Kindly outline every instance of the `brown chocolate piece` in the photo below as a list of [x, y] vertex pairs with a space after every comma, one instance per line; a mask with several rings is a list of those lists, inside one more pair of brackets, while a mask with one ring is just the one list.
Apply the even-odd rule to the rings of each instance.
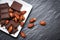
[[10, 21], [6, 26], [7, 30], [10, 25], [11, 25], [15, 28], [17, 28], [19, 24], [19, 23], [14, 22], [16, 21], [11, 20]]
[[9, 13], [4, 13], [6, 14], [1, 14], [1, 19], [4, 19], [7, 18], [5, 19], [10, 18]]
[[5, 14], [7, 11], [8, 13], [8, 8], [4, 9], [2, 9], [0, 13], [4, 14], [3, 13]]
[[4, 24], [5, 26], [5, 20], [1, 20], [0, 22], [2, 28]]
[[21, 11], [20, 10], [22, 6], [23, 5], [17, 2], [15, 0], [11, 6], [11, 8], [17, 11]]
[[5, 4], [0, 4], [0, 15], [1, 19], [10, 18], [9, 13], [8, 9], [9, 11], [9, 7], [8, 3], [3, 3]]
[[13, 34], [17, 32], [19, 30], [17, 28], [13, 28], [12, 32], [11, 33]]
[[0, 4], [0, 9], [8, 8], [8, 6], [9, 8], [8, 3], [3, 3], [5, 4]]

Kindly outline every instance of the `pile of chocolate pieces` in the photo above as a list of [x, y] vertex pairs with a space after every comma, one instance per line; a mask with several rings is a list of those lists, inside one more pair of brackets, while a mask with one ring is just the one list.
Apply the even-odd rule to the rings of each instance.
[[[23, 5], [15, 1], [14, 1], [11, 6], [10, 8], [8, 4], [9, 3], [6, 3], [0, 4], [0, 21], [1, 27], [6, 26], [4, 27], [8, 30], [9, 34], [13, 34], [17, 32], [18, 31], [17, 27], [18, 29], [18, 25], [24, 26], [23, 25], [23, 22], [25, 19], [24, 14], [26, 13], [25, 9], [24, 11], [20, 11], [20, 9], [21, 9]], [[21, 25], [21, 24], [22, 24], [22, 25]]]

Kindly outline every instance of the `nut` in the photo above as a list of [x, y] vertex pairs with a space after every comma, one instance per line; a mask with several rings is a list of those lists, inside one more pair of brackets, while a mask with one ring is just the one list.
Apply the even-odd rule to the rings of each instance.
[[13, 13], [9, 13], [10, 17], [13, 17], [15, 15]]
[[9, 20], [6, 20], [5, 23], [8, 24], [9, 22]]
[[20, 15], [20, 13], [16, 11], [14, 11], [14, 14]]
[[14, 11], [10, 8], [9, 7], [9, 12], [13, 12]]
[[27, 37], [25, 36], [27, 35], [23, 32], [20, 32], [20, 36], [23, 38]]
[[32, 23], [36, 21], [36, 18], [31, 18], [29, 22]]
[[22, 15], [19, 17], [20, 21], [22, 21], [26, 18]]
[[34, 23], [30, 23], [29, 25], [28, 23], [28, 28], [30, 28], [34, 27]]
[[23, 15], [27, 12], [25, 11], [22, 11], [20, 12], [22, 16]]
[[15, 16], [18, 20], [19, 19], [19, 15], [17, 14], [15, 14]]
[[24, 23], [25, 22], [20, 22], [21, 27], [23, 27]]
[[15, 16], [14, 21], [17, 22], [17, 18]]
[[12, 24], [10, 27], [9, 25], [8, 32], [11, 33], [13, 29], [13, 28]]
[[40, 21], [40, 25], [45, 26], [46, 24], [46, 22], [44, 21]]

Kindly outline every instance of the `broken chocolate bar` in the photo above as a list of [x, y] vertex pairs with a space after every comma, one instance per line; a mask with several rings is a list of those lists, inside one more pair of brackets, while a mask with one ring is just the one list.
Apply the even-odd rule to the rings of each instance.
[[19, 30], [17, 28], [13, 28], [12, 33], [13, 34]]
[[17, 11], [21, 11], [20, 10], [22, 6], [23, 5], [17, 2], [15, 0], [11, 6], [11, 8]]
[[10, 21], [6, 26], [7, 30], [10, 25], [11, 25], [15, 28], [18, 28], [16, 27], [20, 24], [15, 22], [16, 21], [11, 20]]
[[9, 11], [9, 7], [8, 3], [3, 3], [5, 4], [0, 4], [0, 15], [1, 19], [8, 18], [10, 18], [9, 13], [8, 9]]
[[4, 13], [8, 12], [8, 8], [7, 8], [0, 10], [0, 13]]
[[8, 8], [8, 6], [9, 8], [8, 3], [3, 3], [5, 4], [0, 4], [0, 9]]
[[1, 14], [1, 19], [5, 19], [6, 17], [6, 19], [10, 17], [9, 14], [10, 13], [4, 13], [6, 14]]
[[2, 28], [4, 24], [5, 26], [5, 20], [1, 20], [0, 22]]

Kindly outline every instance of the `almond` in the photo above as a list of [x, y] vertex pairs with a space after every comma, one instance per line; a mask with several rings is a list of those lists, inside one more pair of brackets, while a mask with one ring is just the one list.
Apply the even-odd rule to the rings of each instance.
[[11, 33], [13, 29], [12, 24], [10, 27], [9, 25], [8, 32]]
[[32, 23], [36, 21], [36, 18], [31, 18], [29, 22]]
[[40, 21], [40, 25], [45, 26], [46, 24], [46, 22], [44, 21]]
[[9, 20], [6, 20], [5, 23], [8, 24], [9, 22]]
[[15, 16], [18, 20], [19, 19], [19, 15], [17, 14], [15, 14]]
[[9, 7], [9, 12], [13, 12], [14, 11], [10, 8]]
[[20, 32], [20, 36], [23, 38], [27, 37], [25, 36], [27, 35], [23, 32]]
[[19, 17], [20, 21], [22, 21], [26, 18], [22, 15]]
[[34, 23], [29, 23], [28, 26], [28, 28], [30, 28], [34, 27]]
[[15, 22], [17, 22], [17, 18], [16, 17], [14, 18]]
[[9, 13], [10, 17], [13, 17], [15, 15], [13, 13]]

